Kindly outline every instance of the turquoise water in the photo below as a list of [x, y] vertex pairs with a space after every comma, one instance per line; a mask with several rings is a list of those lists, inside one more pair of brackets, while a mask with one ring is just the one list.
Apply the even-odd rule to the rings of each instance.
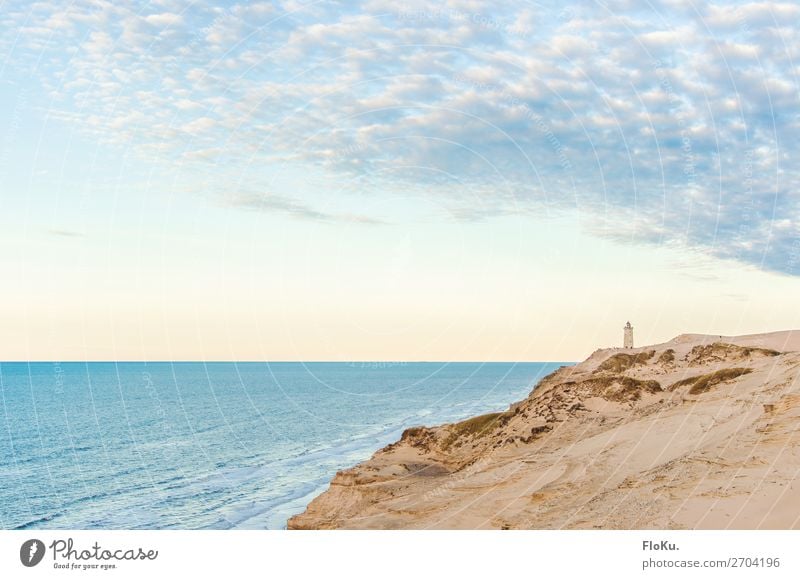
[[283, 528], [288, 517], [299, 511], [325, 487], [335, 472], [369, 457], [374, 451], [398, 438], [404, 427], [421, 424], [433, 425], [503, 408], [527, 395], [538, 380], [558, 367], [560, 363], [353, 363], [0, 363], [0, 529], [140, 529]]

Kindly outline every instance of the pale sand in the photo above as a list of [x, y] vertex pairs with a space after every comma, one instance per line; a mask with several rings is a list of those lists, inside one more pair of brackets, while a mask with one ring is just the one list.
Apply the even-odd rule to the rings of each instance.
[[[733, 337], [682, 335], [667, 343], [628, 350], [600, 349], [578, 366], [561, 369], [542, 381], [528, 398], [511, 406], [505, 413], [434, 428], [409, 429], [401, 441], [377, 452], [369, 461], [337, 474], [327, 491], [315, 499], [304, 513], [289, 520], [289, 528], [349, 528], [372, 529], [421, 528], [462, 529], [511, 528], [621, 528], [788, 529], [800, 526], [800, 331]], [[692, 395], [692, 384], [669, 388], [678, 381], [736, 367], [752, 371], [737, 377], [716, 375], [723, 381]], [[632, 367], [600, 368], [601, 363], [623, 365], [636, 353], [645, 353]], [[673, 350], [674, 361], [667, 361], [669, 349]]]

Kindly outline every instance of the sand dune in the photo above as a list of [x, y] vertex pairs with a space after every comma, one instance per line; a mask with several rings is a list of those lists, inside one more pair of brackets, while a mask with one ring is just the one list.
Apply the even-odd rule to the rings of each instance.
[[288, 522], [289, 529], [349, 528], [372, 529], [423, 528], [459, 529], [570, 528], [648, 529], [653, 528], [766, 529], [800, 529], [800, 330], [734, 337], [685, 334], [663, 344], [639, 348], [598, 350], [578, 366], [562, 368], [541, 381], [527, 399], [512, 405], [508, 410], [434, 428], [419, 427], [407, 430], [400, 441], [376, 452], [371, 459], [351, 469], [337, 473], [329, 489]]

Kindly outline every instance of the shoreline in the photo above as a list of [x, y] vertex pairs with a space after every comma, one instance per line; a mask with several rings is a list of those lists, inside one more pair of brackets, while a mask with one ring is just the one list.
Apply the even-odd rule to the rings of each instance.
[[489, 413], [442, 426], [408, 428], [397, 441], [377, 451], [369, 460], [337, 473], [327, 490], [313, 500], [304, 513], [290, 518], [288, 529], [525, 528], [797, 528], [800, 522], [786, 516], [785, 501], [800, 501], [800, 484], [794, 483], [794, 473], [800, 469], [800, 433], [786, 431], [800, 416], [800, 331], [789, 331], [733, 337], [684, 334], [662, 344], [629, 349], [615, 348], [597, 350], [577, 366], [563, 367], [541, 380], [527, 398], [512, 404], [507, 411]]

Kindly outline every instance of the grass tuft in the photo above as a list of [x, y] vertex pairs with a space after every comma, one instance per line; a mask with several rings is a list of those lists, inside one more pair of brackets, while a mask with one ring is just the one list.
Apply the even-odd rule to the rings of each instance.
[[709, 391], [714, 385], [729, 381], [752, 372], [752, 368], [726, 368], [707, 374], [681, 380], [672, 384], [668, 390], [674, 390], [681, 387], [692, 385], [689, 394], [695, 395]]
[[771, 349], [756, 347], [745, 347], [722, 342], [716, 342], [709, 345], [698, 345], [693, 347], [687, 358], [691, 364], [699, 364], [733, 359], [734, 360], [748, 359], [754, 356], [759, 357], [772, 357], [780, 355], [780, 352]]
[[636, 365], [642, 365], [647, 364], [650, 359], [655, 355], [655, 349], [650, 351], [633, 354], [618, 353], [613, 355], [604, 361], [597, 367], [597, 371], [621, 372]]
[[480, 437], [492, 432], [497, 427], [505, 424], [513, 416], [514, 412], [501, 412], [499, 413], [490, 413], [471, 418], [451, 425], [449, 426], [450, 434], [442, 443], [442, 448], [446, 450], [455, 442], [459, 439], [470, 436], [475, 437]]
[[664, 351], [658, 358], [658, 362], [662, 364], [668, 364], [674, 362], [675, 358], [675, 351], [671, 348]]

